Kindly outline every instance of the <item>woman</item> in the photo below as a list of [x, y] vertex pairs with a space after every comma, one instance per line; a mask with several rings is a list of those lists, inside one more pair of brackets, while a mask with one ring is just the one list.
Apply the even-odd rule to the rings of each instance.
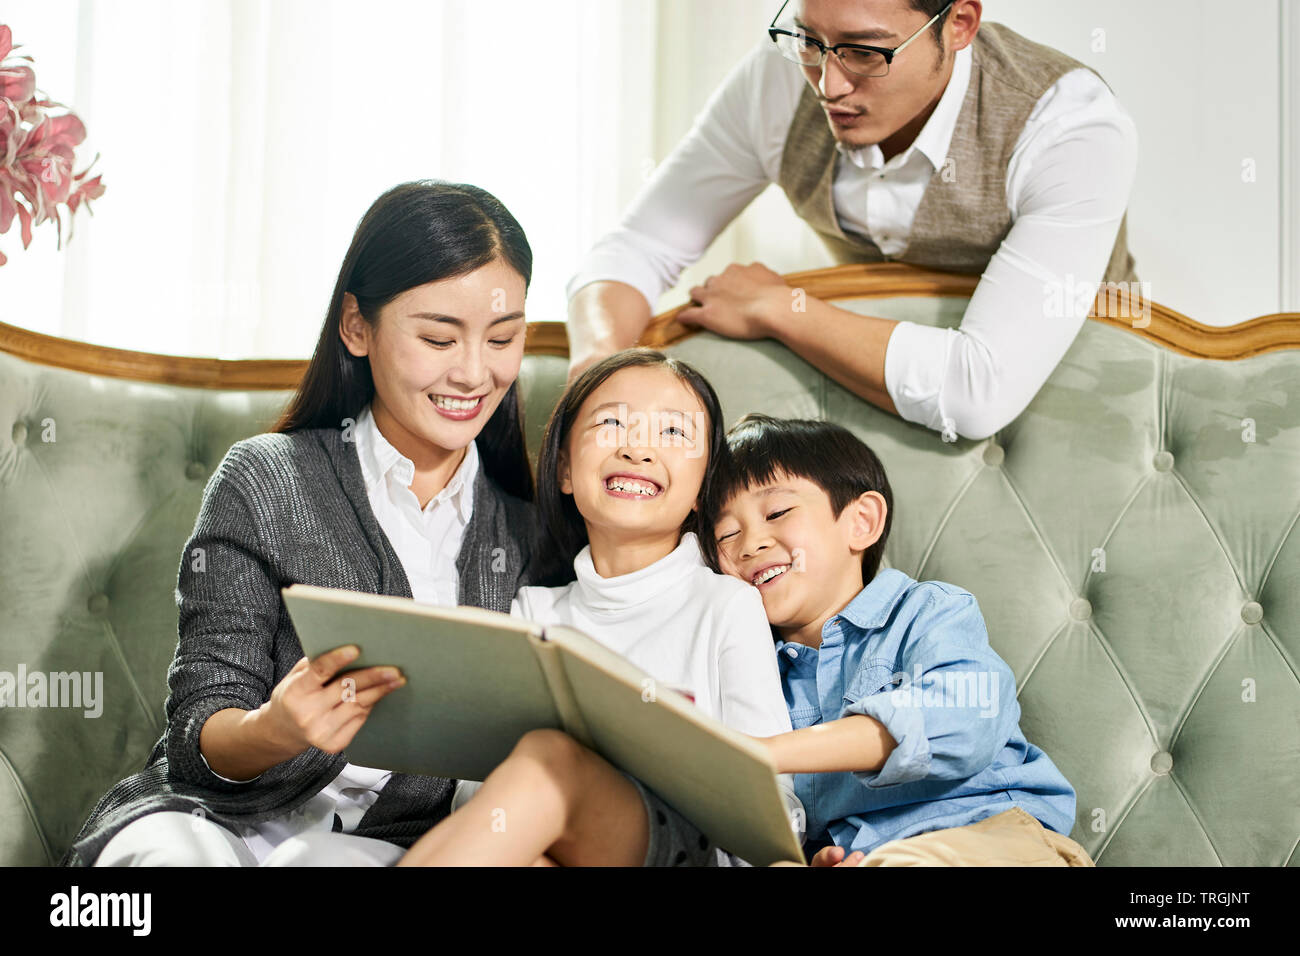
[[516, 383], [525, 345], [524, 299], [531, 275], [532, 253], [519, 224], [493, 196], [474, 186], [430, 181], [402, 184], [381, 196], [362, 219], [340, 271], [316, 349], [299, 387], [273, 431], [234, 444], [209, 482], [191, 539], [186, 545], [178, 579], [179, 641], [169, 673], [168, 724], [143, 771], [121, 782], [101, 800], [62, 862], [73, 865], [389, 864], [447, 813], [454, 781], [350, 765], [342, 754], [374, 705], [402, 683], [396, 670], [376, 667], [350, 673], [349, 694], [338, 674], [356, 654], [342, 648], [307, 662], [280, 598], [280, 588], [297, 582], [507, 611], [519, 586], [567, 581], [569, 569], [556, 561], [534, 504]]

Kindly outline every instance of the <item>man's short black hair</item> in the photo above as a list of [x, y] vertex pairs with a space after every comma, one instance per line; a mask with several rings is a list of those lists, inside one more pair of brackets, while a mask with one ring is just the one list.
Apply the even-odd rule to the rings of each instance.
[[[909, 0], [912, 8], [924, 14], [927, 20], [934, 17], [950, 5], [950, 0]], [[944, 15], [932, 25], [931, 29], [937, 44], [940, 58], [944, 57], [943, 27], [948, 16]]]
[[[838, 519], [848, 504], [867, 492], [877, 491], [886, 502], [885, 521], [879, 538], [862, 553], [862, 572], [864, 586], [878, 573], [892, 521], [894, 507], [892, 491], [882, 463], [872, 449], [841, 425], [821, 420], [776, 418], [762, 413], [748, 413], [727, 432], [728, 453], [708, 496], [701, 521], [702, 533], [716, 543], [716, 524], [721, 507], [735, 494], [751, 486], [769, 483], [782, 475], [805, 478], [826, 491], [833, 515]], [[715, 570], [721, 571], [713, 559], [709, 561]]]

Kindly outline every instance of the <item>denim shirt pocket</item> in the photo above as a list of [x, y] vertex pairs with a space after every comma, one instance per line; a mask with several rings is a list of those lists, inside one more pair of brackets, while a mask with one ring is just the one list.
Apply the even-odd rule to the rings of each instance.
[[861, 662], [857, 671], [849, 682], [843, 695], [844, 705], [848, 705], [892, 687], [894, 683], [893, 662], [886, 659], [874, 659]]

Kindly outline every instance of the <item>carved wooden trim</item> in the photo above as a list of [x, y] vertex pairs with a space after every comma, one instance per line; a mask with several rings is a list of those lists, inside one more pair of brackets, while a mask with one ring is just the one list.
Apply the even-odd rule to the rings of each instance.
[[[1281, 313], [1259, 317], [1230, 326], [1207, 326], [1154, 301], [1128, 296], [1126, 287], [1116, 287], [1100, 291], [1089, 318], [1134, 333], [1166, 349], [1193, 357], [1220, 360], [1236, 360], [1277, 350], [1300, 348], [1300, 313]], [[978, 276], [936, 272], [900, 263], [851, 264], [788, 274], [784, 277], [791, 288], [803, 288], [809, 296], [827, 301], [912, 296], [971, 296], [978, 282]], [[700, 331], [696, 328], [684, 326], [675, 319], [685, 304], [654, 317], [639, 344], [657, 348], [668, 346]]]
[[[301, 359], [228, 360], [171, 356], [112, 348], [50, 336], [0, 323], [0, 350], [37, 363], [98, 375], [182, 386], [221, 389], [258, 390], [293, 389], [308, 365]], [[1089, 318], [1120, 328], [1180, 354], [1215, 360], [1236, 360], [1277, 350], [1300, 348], [1300, 312], [1262, 316], [1228, 327], [1207, 326], [1155, 302], [1129, 297], [1123, 288], [1100, 292]], [[792, 288], [804, 288], [809, 296], [828, 301], [913, 296], [969, 297], [976, 287], [978, 276], [929, 271], [899, 263], [845, 265], [788, 274], [784, 278]], [[568, 357], [567, 331], [563, 321], [527, 322], [525, 353]], [[700, 331], [680, 324], [675, 317], [685, 304], [654, 317], [638, 344], [662, 349]], [[1147, 322], [1143, 327], [1134, 327], [1134, 321]]]
[[[289, 390], [296, 387], [307, 366], [306, 359], [227, 360], [174, 356], [106, 347], [47, 335], [0, 322], [0, 350], [32, 362], [102, 376], [189, 387], [238, 390]], [[563, 322], [527, 322], [525, 345], [526, 354], [568, 355], [567, 333]]]

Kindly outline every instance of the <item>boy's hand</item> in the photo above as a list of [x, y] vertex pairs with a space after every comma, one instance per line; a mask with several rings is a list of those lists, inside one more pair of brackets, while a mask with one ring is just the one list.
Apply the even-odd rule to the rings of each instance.
[[855, 851], [844, 858], [845, 850], [837, 845], [821, 848], [814, 856], [810, 866], [817, 867], [847, 866], [856, 867], [866, 855], [860, 851]]
[[751, 735], [746, 735], [763, 746], [772, 759], [777, 765], [777, 772], [783, 772], [779, 762], [779, 748], [778, 741], [783, 735], [778, 735], [770, 737], [759, 737]]

